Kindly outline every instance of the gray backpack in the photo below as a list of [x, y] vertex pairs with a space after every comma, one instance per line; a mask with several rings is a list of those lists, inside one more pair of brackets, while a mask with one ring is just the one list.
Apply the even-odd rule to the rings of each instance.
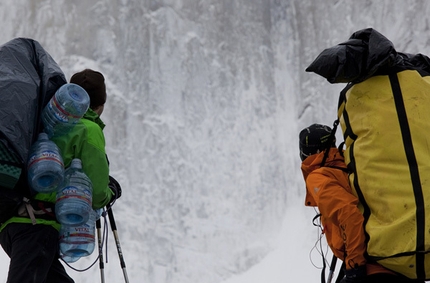
[[31, 198], [31, 193], [27, 184], [26, 164], [29, 151], [32, 144], [37, 138], [38, 133], [42, 131], [41, 114], [43, 108], [61, 85], [66, 83], [65, 77], [59, 66], [37, 41], [25, 38], [16, 38], [0, 46], [0, 223], [13, 216], [23, 197]]

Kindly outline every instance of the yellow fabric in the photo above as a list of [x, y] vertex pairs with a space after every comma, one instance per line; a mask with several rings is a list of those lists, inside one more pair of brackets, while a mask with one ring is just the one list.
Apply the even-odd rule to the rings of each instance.
[[[370, 257], [389, 257], [400, 253], [417, 251], [417, 208], [413, 184], [411, 180], [411, 169], [405, 151], [405, 147], [389, 76], [375, 76], [351, 87], [346, 93], [345, 101], [341, 101], [339, 109], [340, 124], [344, 133], [354, 133], [345, 137], [345, 162], [356, 168], [356, 172], [350, 175], [350, 182], [354, 193], [359, 197], [362, 204], [359, 209], [364, 213], [366, 204], [369, 209], [370, 215], [364, 215], [367, 219], [365, 230], [369, 237], [367, 245], [367, 251]], [[421, 76], [417, 71], [407, 70], [397, 74], [402, 94], [412, 141], [412, 147], [418, 166], [419, 178], [418, 182], [421, 186], [424, 206], [420, 208], [430, 210], [430, 78]], [[377, 262], [388, 268], [412, 278], [417, 278], [417, 267], [415, 255], [383, 259]], [[425, 247], [417, 252], [430, 252], [430, 215], [425, 217], [424, 236]], [[430, 253], [425, 259], [425, 277], [430, 279]]]

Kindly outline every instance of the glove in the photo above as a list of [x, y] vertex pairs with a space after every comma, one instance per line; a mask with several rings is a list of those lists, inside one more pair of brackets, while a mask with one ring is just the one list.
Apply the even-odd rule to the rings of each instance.
[[352, 269], [347, 269], [344, 271], [345, 275], [345, 277], [339, 282], [342, 283], [361, 283], [365, 282], [365, 279], [367, 275], [366, 270], [366, 266], [364, 265], [360, 266], [358, 266]]
[[122, 194], [122, 190], [120, 184], [111, 176], [109, 176], [109, 182], [108, 186], [112, 191], [114, 193], [111, 199], [110, 204], [111, 205], [118, 199], [120, 198]]

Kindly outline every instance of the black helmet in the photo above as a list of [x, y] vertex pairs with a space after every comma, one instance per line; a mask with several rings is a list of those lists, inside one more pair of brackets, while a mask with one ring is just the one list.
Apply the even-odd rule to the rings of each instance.
[[[313, 124], [308, 127], [302, 130], [299, 135], [300, 143], [299, 145], [300, 149], [300, 157], [302, 161], [306, 159], [309, 156], [323, 151], [327, 148], [331, 134], [332, 130], [329, 126], [318, 124]], [[335, 140], [332, 141], [332, 146], [335, 146]]]

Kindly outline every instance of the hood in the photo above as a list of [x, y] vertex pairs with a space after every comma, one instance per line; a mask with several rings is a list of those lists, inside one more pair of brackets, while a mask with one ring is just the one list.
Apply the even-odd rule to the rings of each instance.
[[[326, 167], [332, 166], [338, 168], [346, 168], [346, 164], [344, 163], [344, 159], [337, 148], [331, 148], [324, 167], [320, 167], [324, 156], [324, 152], [317, 154], [312, 155], [307, 158], [302, 162], [301, 167], [302, 173], [305, 181], [305, 183], [309, 174], [316, 170]], [[314, 199], [306, 188], [305, 206], [315, 206], [317, 205]]]
[[89, 107], [87, 111], [84, 115], [83, 118], [91, 121], [97, 124], [102, 130], [106, 127], [105, 126], [104, 122], [103, 122], [98, 114], [90, 108]]
[[[324, 156], [324, 152], [320, 152], [322, 153], [312, 155], [307, 158], [302, 162], [301, 167], [304, 179], [306, 180], [308, 175], [313, 171], [319, 168], [321, 168], [321, 164]], [[338, 149], [334, 147], [332, 149], [331, 147], [329, 154], [325, 163], [324, 167], [328, 167], [333, 166], [335, 167], [346, 168], [346, 164], [344, 162], [344, 157], [340, 154]]]

